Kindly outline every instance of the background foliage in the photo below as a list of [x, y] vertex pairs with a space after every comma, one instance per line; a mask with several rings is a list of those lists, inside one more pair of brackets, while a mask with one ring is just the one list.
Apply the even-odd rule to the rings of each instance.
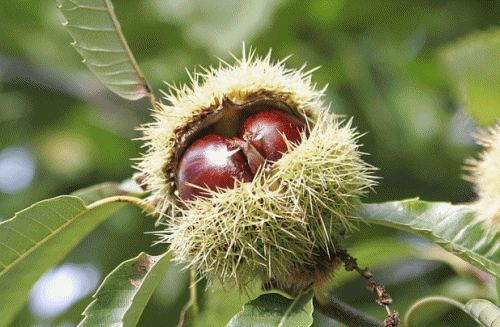
[[[288, 61], [288, 67], [300, 67], [306, 61], [309, 68], [323, 66], [313, 76], [320, 87], [330, 84], [327, 95], [334, 112], [351, 116], [361, 132], [369, 132], [362, 139], [364, 152], [371, 154], [364, 159], [380, 168], [381, 183], [365, 202], [379, 202], [419, 196], [426, 201], [470, 202], [474, 196], [468, 183], [460, 179], [462, 161], [477, 151], [470, 133], [475, 130], [475, 123], [462, 103], [459, 88], [454, 88], [450, 78], [463, 64], [446, 65], [447, 46], [469, 33], [500, 23], [500, 3], [485, 1], [356, 1], [298, 0], [204, 1], [114, 0], [115, 10], [132, 51], [157, 96], [166, 82], [187, 83], [186, 69], [217, 64], [217, 56], [231, 62], [229, 50], [239, 56], [243, 40], [263, 55], [272, 47], [275, 59], [294, 54]], [[53, 0], [41, 0], [35, 7], [29, 0], [0, 2], [0, 94], [0, 219], [9, 219], [16, 212], [42, 199], [68, 193], [105, 181], [121, 181], [133, 175], [131, 158], [139, 158], [141, 142], [131, 140], [141, 135], [134, 128], [150, 121], [147, 100], [132, 102], [121, 99], [104, 88], [81, 62], [81, 58], [69, 44], [71, 38], [61, 25], [62, 18]], [[47, 274], [33, 290], [30, 302], [14, 322], [14, 326], [76, 326], [102, 278], [120, 263], [144, 251], [156, 256], [167, 249], [162, 244], [152, 247], [155, 237], [145, 233], [154, 229], [154, 219], [143, 215], [138, 209], [127, 207], [116, 214], [76, 247], [62, 264]], [[403, 313], [410, 303], [421, 296], [439, 294], [465, 301], [472, 297], [490, 296], [493, 279], [418, 238], [387, 228], [361, 225], [359, 231], [349, 238], [349, 246], [361, 265], [370, 267], [378, 281], [386, 286], [395, 300], [394, 308]], [[178, 265], [169, 269], [139, 322], [140, 326], [176, 326], [181, 309], [188, 300], [187, 277]], [[339, 298], [382, 319], [384, 314], [357, 275], [339, 272], [333, 288]], [[246, 300], [245, 296], [227, 295], [218, 290], [205, 295], [220, 300], [221, 306], [210, 308], [220, 324], [229, 320]], [[438, 307], [443, 313], [431, 326], [459, 326], [464, 315]], [[475, 108], [488, 107], [492, 117], [500, 117], [498, 108], [491, 106], [487, 97], [474, 97]], [[477, 67], [488, 67], [488, 57], [474, 56]], [[226, 304], [229, 296], [234, 296], [233, 307]], [[318, 326], [327, 320], [316, 315]]]

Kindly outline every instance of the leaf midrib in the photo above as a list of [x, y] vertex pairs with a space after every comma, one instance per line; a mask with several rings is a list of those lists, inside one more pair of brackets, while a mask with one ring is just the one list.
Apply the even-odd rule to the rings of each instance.
[[[436, 244], [444, 244], [453, 246], [456, 249], [460, 251], [460, 253], [455, 253], [455, 255], [460, 256], [464, 254], [465, 252], [468, 253], [469, 257], [479, 263], [489, 272], [496, 274], [496, 272], [492, 271], [483, 263], [486, 262], [492, 266], [496, 266], [500, 271], [500, 264], [487, 257], [487, 254], [481, 254], [471, 248], [468, 248], [452, 240], [447, 239], [435, 233], [434, 229], [428, 228], [417, 227], [413, 224], [409, 224], [404, 228], [398, 224], [398, 222], [392, 220], [380, 219], [375, 218], [372, 220], [377, 220], [379, 224], [412, 232], [412, 230], [418, 230], [427, 232], [432, 235], [431, 241]], [[421, 219], [416, 215], [414, 221]], [[463, 227], [464, 228], [470, 225], [469, 224]]]
[[[80, 217], [85, 213], [89, 212], [97, 207], [101, 204], [93, 205], [102, 201], [97, 201], [97, 202], [88, 206], [85, 206], [82, 200], [77, 197], [71, 196], [64, 196], [64, 201], [71, 206], [78, 210], [78, 208], [73, 205], [70, 201], [67, 201], [68, 198], [73, 199], [80, 201], [83, 206], [83, 210], [75, 216], [73, 218], [69, 219], [50, 234], [39, 242], [35, 243], [35, 245], [29, 249], [19, 256], [4, 268], [0, 273], [0, 279], [14, 266], [20, 261], [26, 257], [50, 239], [57, 235], [58, 233], [68, 225]], [[63, 215], [56, 211], [56, 213], [60, 215], [65, 219]], [[15, 219], [15, 215], [14, 217], [11, 219]], [[23, 237], [27, 237], [24, 234]]]

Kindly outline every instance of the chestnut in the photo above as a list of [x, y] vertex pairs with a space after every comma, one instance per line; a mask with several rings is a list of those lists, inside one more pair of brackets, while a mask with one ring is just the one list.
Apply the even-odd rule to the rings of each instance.
[[[323, 100], [325, 89], [317, 89], [312, 82], [311, 70], [286, 68], [283, 60], [274, 61], [269, 54], [259, 58], [252, 49], [233, 65], [223, 62], [216, 68], [208, 68], [191, 76], [191, 85], [172, 87], [154, 113], [155, 121], [144, 126], [144, 139], [148, 148], [137, 167], [147, 176], [144, 182], [151, 194], [147, 199], [162, 222], [168, 219], [165, 229], [155, 232], [163, 243], [168, 243], [173, 259], [189, 261], [189, 268], [197, 270], [211, 281], [219, 281], [223, 290], [236, 286], [243, 292], [251, 293], [256, 280], [295, 295], [314, 289], [319, 292], [327, 286], [343, 252], [344, 230], [355, 230], [358, 219], [357, 209], [361, 204], [360, 197], [375, 185], [374, 168], [362, 160], [357, 141], [361, 137], [349, 121], [342, 123], [337, 115], [331, 113]], [[209, 154], [212, 148], [219, 149], [214, 156]], [[202, 143], [209, 138], [215, 142]], [[230, 172], [236, 165], [240, 168]]]
[[216, 134], [209, 134], [195, 141], [185, 152], [179, 164], [177, 172], [177, 184], [180, 198], [184, 200], [189, 200], [193, 199], [197, 196], [207, 196], [203, 189], [204, 187], [214, 191], [218, 188], [233, 188], [236, 180], [245, 182], [249, 182], [253, 179], [253, 175], [248, 165], [245, 157], [236, 142], [228, 140], [221, 136]]
[[216, 134], [209, 134], [195, 141], [185, 152], [178, 166], [177, 175], [177, 185], [180, 199], [191, 200], [197, 196], [208, 197], [207, 192], [203, 188], [214, 190], [218, 188], [234, 188], [235, 180], [250, 182], [265, 162], [272, 162], [278, 160], [287, 150], [287, 145], [284, 139], [285, 136], [290, 142], [299, 142], [305, 126], [300, 120], [289, 114], [279, 110], [262, 110], [248, 117], [239, 128], [238, 135], [228, 139]]
[[263, 157], [269, 161], [275, 161], [281, 158], [288, 148], [283, 136], [290, 142], [295, 143], [300, 143], [301, 133], [306, 126], [299, 119], [292, 115], [279, 110], [266, 110], [260, 111], [248, 117], [240, 127], [237, 135], [244, 140], [249, 142]]

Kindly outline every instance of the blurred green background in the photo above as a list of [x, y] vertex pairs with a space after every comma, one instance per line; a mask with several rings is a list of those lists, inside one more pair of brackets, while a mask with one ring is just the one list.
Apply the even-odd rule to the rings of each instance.
[[[483, 124], [498, 116], [498, 72], [490, 54], [479, 46], [472, 53], [463, 50], [455, 41], [469, 33], [500, 23], [500, 1], [406, 1], [248, 0], [244, 1], [162, 0], [114, 0], [115, 10], [129, 44], [157, 97], [167, 88], [163, 82], [188, 83], [186, 68], [191, 71], [199, 66], [219, 65], [217, 56], [232, 63], [229, 52], [240, 55], [243, 41], [263, 56], [272, 48], [274, 58], [282, 59], [291, 54], [286, 66], [299, 68], [306, 61], [309, 68], [322, 67], [312, 77], [319, 87], [330, 84], [326, 95], [334, 112], [351, 117], [363, 136], [365, 159], [379, 168], [380, 184], [365, 200], [371, 203], [415, 197], [431, 201], [470, 202], [475, 197], [470, 185], [461, 179], [463, 160], [478, 150], [471, 135], [477, 124], [465, 106], [463, 90], [476, 86], [478, 90], [467, 98], [474, 106], [476, 118]], [[133, 175], [132, 159], [141, 154], [140, 134], [135, 128], [150, 121], [148, 100], [129, 102], [106, 90], [81, 62], [81, 58], [69, 44], [73, 40], [61, 25], [62, 17], [54, 0], [0, 1], [0, 213], [0, 219], [7, 219], [32, 203], [106, 181], [121, 181]], [[13, 326], [76, 326], [81, 319], [80, 313], [91, 301], [90, 297], [105, 276], [119, 263], [144, 251], [156, 255], [166, 250], [164, 245], [151, 246], [157, 238], [147, 232], [154, 230], [154, 219], [133, 208], [126, 208], [108, 220], [72, 251], [67, 260], [42, 278]], [[369, 265], [378, 280], [386, 285], [395, 301], [394, 308], [402, 312], [418, 297], [435, 294], [448, 295], [463, 301], [475, 296], [491, 297], [492, 279], [452, 258], [419, 239], [393, 230], [363, 226], [349, 238], [349, 245], [361, 266]], [[176, 326], [181, 306], [187, 301], [186, 277], [179, 265], [171, 268], [140, 320], [140, 326]], [[335, 295], [381, 319], [385, 314], [357, 276], [340, 273], [333, 286]], [[219, 289], [207, 296], [226, 298], [226, 304], [212, 310], [217, 316], [206, 315], [205, 325], [220, 325], [240, 308], [237, 300], [227, 304], [228, 296]], [[428, 326], [469, 326], [470, 321], [458, 322], [465, 316], [443, 310], [444, 314]], [[318, 326], [326, 322], [324, 318], [316, 316]], [[238, 301], [246, 299], [233, 294]]]

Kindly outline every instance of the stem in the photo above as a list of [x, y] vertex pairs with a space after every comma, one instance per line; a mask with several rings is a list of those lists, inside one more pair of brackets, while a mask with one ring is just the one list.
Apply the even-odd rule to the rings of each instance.
[[[414, 303], [407, 311], [404, 318], [405, 323], [405, 327], [412, 327], [411, 320], [412, 316], [414, 312], [421, 307], [430, 303], [435, 302], [447, 303], [467, 313], [465, 310], [465, 305], [458, 301], [450, 298], [438, 296], [433, 296], [431, 297], [423, 298]], [[470, 316], [474, 319], [476, 318]]]
[[115, 202], [124, 202], [132, 204], [139, 207], [147, 213], [149, 214], [153, 214], [154, 212], [154, 207], [152, 206], [147, 202], [140, 198], [132, 196], [112, 196], [95, 202], [87, 206], [87, 209], [90, 210], [100, 206], [103, 205]]
[[198, 312], [197, 295], [197, 273], [196, 268], [191, 268], [190, 273], [190, 302], [192, 306], [194, 315], [195, 314], [196, 316]]
[[367, 281], [367, 288], [372, 292], [378, 295], [377, 303], [385, 308], [387, 312], [387, 315], [382, 324], [385, 327], [394, 327], [398, 326], [401, 321], [400, 317], [398, 312], [391, 310], [389, 306], [392, 302], [392, 299], [385, 289], [386, 288], [382, 285], [375, 283], [372, 278], [373, 277], [368, 268], [360, 269], [357, 263], [357, 259], [348, 254], [346, 250], [338, 252], [338, 254], [345, 266], [346, 271], [350, 271], [355, 270]]
[[194, 326], [197, 319], [199, 309], [197, 302], [197, 278], [196, 280], [197, 274], [195, 268], [191, 268], [190, 273], [190, 299], [183, 309], [181, 313], [179, 323], [177, 327], [185, 327]]
[[289, 317], [290, 312], [291, 312], [294, 307], [302, 297], [303, 296], [311, 291], [311, 287], [306, 287], [306, 288], [296, 295], [292, 303], [287, 309], [284, 314], [278, 325], [278, 327], [283, 327], [286, 323], [286, 321]]
[[315, 296], [314, 300], [314, 308], [324, 315], [351, 327], [384, 327], [383, 323], [368, 315], [342, 302], [328, 293], [323, 293], [322, 299], [328, 299], [328, 303], [322, 304]]
[[122, 32], [120, 24], [117, 18], [112, 5], [111, 0], [104, 0], [109, 16], [113, 23], [116, 32], [131, 64], [132, 64], [146, 94], [150, 100], [156, 112], [158, 110], [155, 97], [147, 82], [145, 77], [136, 60], [127, 42], [125, 37]]
[[148, 97], [152, 105], [155, 112], [156, 112], [160, 111], [154, 94], [152, 90], [149, 89], [149, 85], [148, 88], [149, 90]]

